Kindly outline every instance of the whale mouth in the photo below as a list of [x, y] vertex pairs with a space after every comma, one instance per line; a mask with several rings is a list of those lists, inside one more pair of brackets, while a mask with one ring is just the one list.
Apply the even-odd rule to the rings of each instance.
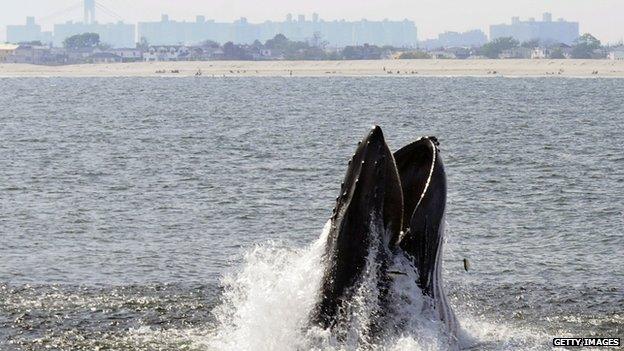
[[[356, 293], [368, 281], [366, 277], [372, 276], [376, 278], [377, 305], [382, 306], [379, 315], [388, 312], [389, 290], [393, 277], [411, 274], [422, 294], [434, 299], [436, 315], [452, 327], [455, 320], [441, 288], [441, 260], [444, 216], [446, 200], [446, 178], [436, 136], [423, 137], [393, 153], [389, 150], [380, 127], [375, 126], [359, 144], [349, 163], [331, 220], [324, 258], [325, 270], [321, 285], [320, 298], [313, 312], [311, 322], [324, 329], [341, 330], [341, 324], [350, 313], [340, 306], [357, 298]], [[396, 257], [404, 257], [410, 261], [412, 272], [388, 269]], [[370, 325], [372, 336], [377, 331], [383, 329], [383, 325], [372, 319]]]
[[414, 211], [417, 210], [427, 192], [433, 176], [433, 172], [435, 168], [437, 152], [437, 148], [433, 141], [429, 138], [428, 137], [424, 140], [428, 141], [431, 145], [432, 155], [431, 157], [429, 173], [425, 181], [425, 183], [422, 192], [414, 209]]
[[403, 226], [400, 241], [406, 233], [409, 227], [410, 218], [412, 217], [425, 200], [427, 194], [430, 190], [438, 157], [439, 149], [438, 151], [439, 142], [437, 138], [433, 136], [427, 136], [419, 139], [395, 152], [394, 156], [398, 171], [401, 177], [401, 186], [403, 193], [404, 205]]

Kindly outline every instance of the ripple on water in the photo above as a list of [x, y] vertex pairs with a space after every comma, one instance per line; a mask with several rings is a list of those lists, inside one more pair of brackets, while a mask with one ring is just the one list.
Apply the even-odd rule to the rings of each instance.
[[[0, 79], [0, 210], [0, 345], [28, 350], [59, 349], [203, 349], [217, 325], [211, 311], [222, 299], [220, 277], [237, 268], [254, 245], [275, 241], [280, 248], [301, 249], [313, 242], [330, 214], [347, 161], [360, 137], [374, 123], [381, 124], [393, 150], [424, 134], [438, 136], [449, 182], [445, 264], [447, 285], [465, 328], [487, 349], [547, 348], [552, 335], [622, 335], [623, 291], [624, 170], [622, 161], [624, 80], [432, 78], [397, 79], [344, 78], [245, 78], [211, 79], [111, 78], [100, 79], [36, 78]], [[471, 272], [463, 272], [462, 258], [471, 260]], [[397, 341], [406, 349], [415, 348], [411, 339]]]

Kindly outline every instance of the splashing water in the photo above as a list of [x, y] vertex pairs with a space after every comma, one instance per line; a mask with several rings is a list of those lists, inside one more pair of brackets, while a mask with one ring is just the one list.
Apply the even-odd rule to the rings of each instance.
[[244, 262], [241, 270], [232, 276], [226, 276], [223, 281], [225, 288], [223, 298], [223, 304], [216, 308], [214, 312], [219, 324], [214, 337], [208, 342], [209, 346], [221, 350], [262, 350], [295, 349], [302, 341], [301, 334], [309, 313], [314, 304], [322, 275], [321, 258], [329, 229], [327, 224], [320, 238], [307, 249], [301, 250], [278, 249], [270, 246], [258, 246], [245, 255]]
[[279, 248], [269, 245], [257, 246], [245, 255], [243, 264], [237, 272], [224, 278], [223, 303], [213, 311], [219, 323], [213, 334], [205, 340], [204, 345], [210, 349], [225, 350], [293, 350], [304, 349], [327, 350], [353, 350], [360, 349], [383, 350], [447, 350], [454, 347], [445, 332], [444, 325], [427, 312], [431, 303], [416, 285], [416, 273], [410, 261], [402, 255], [397, 255], [391, 265], [390, 270], [406, 273], [393, 278], [389, 294], [390, 314], [383, 317], [383, 331], [380, 336], [373, 339], [368, 336], [372, 320], [380, 315], [378, 300], [376, 250], [371, 250], [362, 280], [352, 300], [345, 306], [348, 311], [346, 338], [340, 341], [327, 330], [309, 326], [308, 317], [317, 299], [323, 272], [322, 258], [330, 226], [326, 225], [319, 239], [308, 248], [296, 250]]
[[[163, 349], [203, 351], [252, 350], [369, 350], [375, 351], [440, 350], [466, 349], [471, 350], [548, 350], [553, 336], [570, 337], [574, 335], [564, 330], [552, 333], [538, 326], [514, 323], [491, 315], [485, 316], [470, 308], [473, 300], [453, 300], [456, 313], [464, 330], [460, 333], [458, 346], [446, 333], [444, 323], [436, 319], [431, 310], [432, 301], [423, 296], [416, 284], [417, 274], [410, 260], [402, 255], [396, 255], [387, 270], [404, 273], [393, 275], [386, 304], [380, 309], [379, 298], [376, 251], [371, 249], [361, 283], [347, 306], [347, 321], [344, 330], [346, 337], [338, 338], [334, 333], [309, 325], [309, 315], [317, 302], [324, 266], [322, 261], [329, 229], [326, 225], [319, 239], [306, 248], [296, 249], [280, 247], [271, 243], [258, 246], [247, 252], [242, 263], [235, 272], [223, 278], [222, 302], [212, 312], [217, 321], [162, 329], [156, 324], [137, 326], [128, 323], [129, 328], [122, 332], [95, 329], [86, 340], [80, 331], [69, 330], [28, 340], [15, 338], [16, 345], [36, 345], [25, 350], [38, 350], [36, 344], [61, 349], [92, 350], [102, 343], [116, 349], [154, 350]], [[50, 309], [50, 314], [62, 309], [79, 313], [84, 309], [108, 311], [113, 317], [120, 313], [123, 317], [126, 308], [150, 310], [163, 303], [158, 296], [147, 298], [142, 290], [135, 292], [96, 292], [79, 296], [72, 292], [52, 291], [39, 298], [39, 291], [26, 289], [27, 295], [21, 295], [12, 290], [7, 292], [4, 308], [13, 311]], [[372, 338], [370, 329], [373, 320], [382, 326], [381, 331]], [[168, 300], [171, 293], [165, 291]]]

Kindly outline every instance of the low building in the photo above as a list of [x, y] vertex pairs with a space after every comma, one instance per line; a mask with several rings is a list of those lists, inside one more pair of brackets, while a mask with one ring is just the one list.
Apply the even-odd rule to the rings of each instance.
[[210, 53], [205, 53], [209, 59], [216, 60], [222, 60], [225, 58], [225, 54], [223, 50], [220, 48], [218, 48], [214, 50], [209, 52]]
[[465, 59], [469, 60], [485, 60], [490, 59], [487, 56], [481, 55], [474, 53], [476, 54], [471, 54], [470, 56]]
[[453, 47], [443, 50], [450, 53], [452, 53], [455, 57], [457, 59], [466, 59], [471, 56], [471, 54], [476, 50], [470, 49], [472, 48], [460, 47]]
[[539, 47], [532, 49], [531, 56], [532, 59], [567, 59], [571, 58], [572, 47], [562, 43], [560, 44], [554, 45], [546, 47]]
[[46, 46], [26, 44], [16, 45], [0, 44], [0, 63], [19, 63], [41, 65], [61, 65], [70, 63], [66, 50], [62, 48], [51, 48]]
[[50, 52], [50, 48], [45, 46], [31, 45], [19, 45], [14, 51], [12, 55], [6, 56], [5, 62], [10, 63], [37, 64], [46, 64], [50, 60], [49, 56]]
[[429, 53], [433, 59], [456, 59], [457, 57], [455, 54], [455, 53], [447, 51], [431, 51]]
[[78, 48], [80, 49], [75, 49], [67, 50], [67, 54], [69, 63], [75, 64], [78, 63], [83, 63], [87, 62], [87, 59], [92, 56], [96, 52], [94, 48]]
[[141, 49], [133, 48], [122, 48], [118, 49], [113, 49], [105, 51], [121, 57], [122, 62], [134, 62], [143, 61], [143, 52]]
[[14, 54], [15, 51], [18, 47], [18, 45], [10, 44], [0, 44], [0, 63], [6, 62], [7, 57]]
[[272, 50], [270, 49], [257, 49], [253, 54], [253, 56], [254, 60], [258, 60], [269, 59], [272, 57]]
[[528, 48], [522, 47], [516, 47], [511, 49], [503, 50], [503, 51], [499, 56], [499, 58], [504, 59], [528, 59], [532, 57], [532, 52], [533, 50]]
[[147, 62], [162, 61], [177, 61], [181, 59], [190, 55], [190, 51], [188, 47], [184, 46], [176, 45], [165, 45], [161, 46], [150, 46], [148, 50], [143, 54], [143, 60]]
[[120, 63], [124, 60], [121, 56], [108, 52], [98, 52], [100, 53], [95, 53], [88, 58], [87, 61], [91, 63], [97, 64], [106, 63]]
[[543, 48], [539, 47], [533, 49], [531, 55], [531, 59], [546, 59], [550, 57], [551, 52], [549, 48]]
[[67, 64], [69, 63], [69, 59], [67, 53], [67, 51], [63, 48], [57, 48], [54, 47], [50, 48], [49, 53], [50, 61], [45, 64], [52, 65], [60, 65]]
[[624, 60], [624, 48], [619, 48], [609, 52], [608, 56], [610, 60]]
[[609, 58], [609, 54], [604, 48], [600, 48], [594, 50], [591, 55], [591, 59], [605, 59]]

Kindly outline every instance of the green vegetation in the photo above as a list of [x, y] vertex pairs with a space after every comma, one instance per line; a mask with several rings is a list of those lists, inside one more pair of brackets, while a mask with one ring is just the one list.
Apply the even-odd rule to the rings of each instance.
[[18, 44], [21, 45], [40, 46], [43, 46], [42, 42], [38, 40], [34, 41], [19, 42]]
[[315, 36], [316, 47], [307, 42], [297, 41], [291, 41], [282, 34], [278, 34], [272, 39], [267, 40], [263, 46], [258, 41], [259, 47], [256, 49], [269, 49], [275, 56], [275, 54], [287, 60], [318, 60], [327, 59], [323, 44], [319, 39], [319, 37]]
[[575, 41], [571, 54], [572, 58], [581, 59], [588, 59], [593, 57], [594, 51], [601, 48], [601, 42], [591, 34], [585, 33]]
[[67, 49], [71, 49], [73, 50], [87, 48], [94, 48], [100, 46], [100, 38], [99, 34], [95, 33], [83, 33], [66, 38], [63, 42], [63, 46]]
[[228, 42], [223, 45], [223, 51], [224, 59], [229, 60], [249, 60], [253, 58], [246, 51], [241, 45], [237, 45], [232, 42]]
[[538, 39], [534, 39], [527, 41], [523, 42], [520, 46], [524, 48], [533, 49], [538, 48], [540, 45], [540, 40]]
[[211, 40], [206, 40], [201, 43], [201, 47], [211, 48], [215, 48], [215, 49], [220, 47], [220, 45], [218, 42]]
[[501, 53], [505, 50], [511, 49], [519, 46], [519, 42], [517, 40], [511, 37], [501, 37], [494, 40], [482, 46], [480, 52], [483, 55], [489, 58], [494, 59], [498, 58]]
[[398, 58], [401, 59], [431, 59], [431, 55], [426, 52], [420, 51], [412, 51], [410, 52], [404, 52], [400, 54]]
[[[290, 40], [282, 34], [278, 34], [273, 38], [268, 40], [263, 44], [257, 40], [253, 44], [247, 45], [235, 44], [231, 42], [226, 43], [221, 47], [223, 51], [223, 59], [230, 60], [276, 59], [295, 60], [339, 60], [343, 59], [354, 60], [379, 59], [383, 57], [386, 52], [390, 52], [395, 49], [391, 47], [381, 47], [367, 44], [355, 46], [348, 46], [339, 51], [334, 52], [325, 50], [327, 43], [321, 39], [320, 34], [316, 33], [314, 37], [308, 41], [294, 41]], [[203, 47], [219, 48], [219, 44], [211, 41], [207, 41], [202, 44]]]
[[566, 58], [561, 48], [554, 48], [550, 54], [550, 58], [553, 59], [564, 59]]
[[342, 58], [348, 60], [360, 60], [375, 59], [379, 59], [383, 56], [384, 49], [380, 47], [373, 45], [365, 44], [362, 46], [349, 46], [345, 47], [342, 51]]

